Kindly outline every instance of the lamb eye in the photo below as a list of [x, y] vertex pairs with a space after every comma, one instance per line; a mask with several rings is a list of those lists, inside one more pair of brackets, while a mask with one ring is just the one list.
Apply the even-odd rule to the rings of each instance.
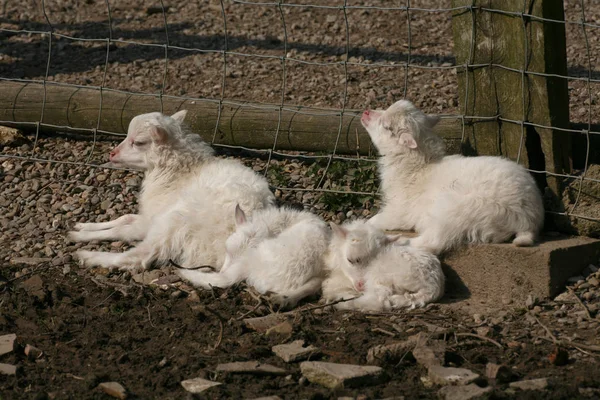
[[149, 142], [145, 141], [134, 141], [133, 144], [134, 146], [141, 147], [147, 144]]
[[352, 259], [348, 258], [347, 260], [352, 264], [357, 264], [361, 262], [361, 258]]

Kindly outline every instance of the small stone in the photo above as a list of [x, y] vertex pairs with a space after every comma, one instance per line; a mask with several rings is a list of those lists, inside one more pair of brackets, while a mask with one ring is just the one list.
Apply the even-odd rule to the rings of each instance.
[[174, 290], [170, 295], [171, 298], [173, 299], [177, 299], [182, 297], [183, 295], [184, 297], [184, 292], [180, 290]]
[[593, 277], [589, 279], [588, 282], [591, 286], [597, 287], [600, 286], [600, 281], [595, 277]]
[[563, 292], [554, 298], [554, 301], [561, 302], [568, 302], [572, 300], [574, 300], [571, 293], [569, 292]]
[[158, 367], [161, 368], [165, 367], [167, 365], [168, 361], [167, 357], [163, 357], [159, 363], [158, 362]]
[[412, 353], [417, 362], [422, 365], [428, 368], [431, 366], [440, 366], [444, 363], [445, 349], [445, 343], [441, 341], [431, 341], [426, 345], [418, 345], [413, 349]]
[[547, 378], [538, 378], [540, 379], [525, 380], [523, 381], [513, 382], [509, 384], [510, 388], [524, 390], [543, 390], [548, 386], [548, 382]]
[[71, 272], [71, 267], [69, 265], [65, 265], [62, 270], [63, 275], [65, 275]]
[[494, 390], [490, 386], [483, 388], [480, 387], [475, 384], [471, 384], [464, 386], [447, 386], [440, 389], [438, 393], [440, 397], [446, 400], [468, 400], [477, 398], [486, 394]]
[[149, 271], [145, 271], [141, 273], [132, 275], [132, 278], [135, 282], [146, 285], [154, 284], [157, 282], [160, 277], [162, 273], [159, 269]]
[[127, 398], [126, 389], [122, 385], [117, 382], [103, 382], [97, 386], [107, 394], [113, 397], [123, 400]]
[[359, 387], [381, 383], [385, 378], [384, 372], [382, 368], [375, 366], [366, 366], [346, 364], [339, 364], [326, 362], [308, 361], [300, 363], [300, 368], [303, 376], [307, 378], [310, 382], [319, 384], [331, 389], [355, 387]]
[[280, 334], [281, 335], [291, 335], [293, 331], [293, 327], [291, 323], [287, 321], [285, 321], [281, 323], [268, 329], [265, 334], [268, 336]]
[[96, 180], [99, 182], [103, 182], [106, 181], [107, 177], [107, 175], [103, 174], [99, 174], [96, 176]]
[[270, 314], [264, 317], [248, 318], [243, 320], [246, 327], [253, 330], [261, 333], [265, 332], [271, 328], [276, 326], [287, 320], [287, 317], [280, 314]]
[[28, 139], [24, 137], [21, 131], [15, 128], [4, 126], [0, 126], [0, 146], [13, 147], [17, 147], [29, 143]]
[[187, 380], [181, 382], [181, 386], [187, 391], [194, 394], [203, 392], [208, 389], [215, 386], [221, 385], [221, 383], [207, 380], [202, 378], [196, 378]]
[[246, 362], [236, 362], [221, 364], [217, 365], [216, 371], [220, 372], [237, 373], [257, 375], [286, 375], [289, 373], [285, 370], [268, 364], [264, 364], [257, 361], [248, 361]]
[[15, 350], [16, 342], [17, 337], [16, 334], [6, 334], [8, 335], [4, 335], [0, 336], [0, 355], [2, 355], [13, 352]]
[[417, 344], [424, 344], [426, 341], [426, 336], [419, 334], [410, 337], [405, 341], [384, 345], [375, 346], [369, 349], [367, 356], [367, 362], [371, 364], [376, 363], [395, 362], [407, 352], [413, 350]]
[[14, 365], [2, 363], [0, 363], [0, 375], [16, 375], [17, 369], [18, 368]]
[[193, 290], [188, 293], [187, 301], [192, 302], [196, 302], [196, 303], [200, 302], [200, 298], [198, 292], [195, 290]]
[[433, 383], [441, 385], [465, 385], [470, 383], [479, 378], [479, 375], [467, 369], [438, 366], [431, 366], [428, 370], [428, 376], [432, 381]]
[[319, 349], [311, 345], [304, 348], [304, 340], [297, 340], [287, 344], [277, 345], [272, 347], [272, 351], [286, 362], [295, 362], [305, 360], [319, 353]]
[[481, 314], [474, 314], [473, 317], [474, 322], [478, 324], [483, 322], [484, 320]]
[[140, 185], [140, 181], [139, 178], [131, 178], [127, 180], [125, 184], [129, 187], [136, 187]]
[[45, 293], [43, 285], [43, 280], [39, 275], [35, 275], [22, 282], [20, 286], [31, 295], [36, 297], [42, 301], [45, 297]]
[[567, 283], [571, 284], [575, 284], [579, 282], [584, 280], [584, 277], [582, 276], [576, 276], [568, 278]]
[[111, 207], [112, 203], [112, 201], [107, 199], [107, 200], [102, 201], [100, 204], [100, 208], [105, 211], [109, 209]]
[[491, 328], [486, 326], [482, 326], [477, 328], [476, 329], [477, 334], [484, 337], [488, 337], [491, 336], [492, 329]]
[[536, 305], [537, 301], [537, 299], [533, 296], [530, 293], [527, 298], [525, 303], [526, 307], [530, 309], [534, 307]]
[[494, 379], [498, 383], [503, 383], [511, 381], [514, 375], [510, 369], [504, 365], [500, 365], [492, 363], [488, 363], [486, 366], [486, 377], [489, 379]]
[[10, 262], [13, 265], [18, 265], [22, 264], [36, 266], [43, 263], [49, 262], [53, 259], [49, 258], [31, 257], [30, 257], [20, 257], [16, 258], [12, 258]]
[[24, 352], [27, 357], [31, 360], [34, 360], [39, 358], [43, 355], [43, 351], [38, 348], [35, 347], [28, 344], [25, 347]]

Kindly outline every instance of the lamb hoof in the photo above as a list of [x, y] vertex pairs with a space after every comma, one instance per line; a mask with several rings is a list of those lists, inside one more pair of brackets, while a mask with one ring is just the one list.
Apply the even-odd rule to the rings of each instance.
[[296, 305], [295, 304], [291, 298], [285, 295], [279, 294], [273, 294], [269, 296], [269, 300], [272, 304], [276, 305], [279, 310], [288, 309], [286, 308], [291, 308]]

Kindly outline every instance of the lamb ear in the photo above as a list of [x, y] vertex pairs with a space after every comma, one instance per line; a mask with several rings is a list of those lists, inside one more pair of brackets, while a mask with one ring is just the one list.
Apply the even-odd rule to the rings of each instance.
[[184, 120], [187, 114], [187, 110], [180, 110], [171, 116], [175, 121], [181, 124]]
[[240, 204], [237, 204], [235, 210], [235, 218], [236, 226], [239, 226], [244, 224], [245, 222], [246, 224], [247, 219], [246, 215], [239, 205]]
[[395, 242], [404, 237], [403, 236], [402, 234], [386, 234], [385, 237], [385, 243], [388, 244]]
[[346, 229], [345, 229], [339, 225], [333, 222], [329, 222], [330, 226], [334, 234], [334, 235], [344, 238], [346, 237], [347, 233]]
[[407, 132], [403, 133], [402, 133], [399, 139], [400, 143], [401, 144], [411, 149], [415, 149], [417, 148], [417, 144], [412, 134]]
[[429, 129], [433, 129], [440, 121], [441, 119], [439, 116], [435, 115], [426, 115], [425, 123], [426, 125]]
[[153, 126], [151, 129], [151, 136], [154, 142], [161, 144], [165, 143], [169, 140], [169, 135], [167, 131], [163, 128], [159, 126]]

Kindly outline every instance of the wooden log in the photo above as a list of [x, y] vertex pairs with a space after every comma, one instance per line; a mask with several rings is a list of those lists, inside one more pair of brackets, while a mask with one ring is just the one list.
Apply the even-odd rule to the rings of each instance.
[[[543, 74], [567, 76], [565, 23], [544, 21], [539, 18], [564, 21], [563, 2], [550, 0], [452, 0], [453, 7], [466, 7], [455, 11], [453, 15], [453, 27], [454, 45], [457, 65], [469, 65], [458, 70], [460, 104], [466, 115], [474, 117], [466, 132], [466, 147], [472, 147], [475, 154], [505, 156], [515, 160], [533, 170], [561, 174], [569, 173], [571, 169], [571, 134], [554, 129], [537, 127], [528, 123], [559, 128], [569, 128], [569, 100], [567, 79]], [[534, 175], [540, 187], [546, 194], [547, 207], [555, 211], [563, 211], [562, 204], [559, 200], [563, 181], [558, 177], [543, 173]]]
[[[219, 102], [208, 100], [185, 100], [163, 96], [162, 107], [163, 112], [170, 114], [182, 109], [188, 109], [186, 121], [192, 131], [201, 135], [207, 142], [219, 145], [240, 146], [248, 148], [331, 153], [335, 148], [336, 154], [350, 154], [371, 155], [375, 153], [368, 135], [360, 123], [361, 111], [347, 110], [341, 118], [339, 110], [327, 110], [296, 106], [286, 106], [280, 113], [278, 106], [262, 104], [224, 102], [219, 115]], [[0, 81], [0, 124], [18, 126], [31, 126], [39, 121], [45, 130], [60, 130], [61, 126], [89, 133], [95, 127], [99, 132], [125, 134], [130, 121], [135, 115], [155, 111], [161, 111], [161, 101], [156, 95], [130, 94], [108, 90], [102, 90], [102, 110], [100, 114], [100, 91], [96, 88], [84, 88], [47, 84], [44, 103], [44, 88], [42, 84], [7, 81]], [[460, 149], [456, 144], [462, 135], [460, 121], [456, 119], [444, 119], [437, 131], [443, 137], [448, 139], [451, 152], [456, 153]]]

